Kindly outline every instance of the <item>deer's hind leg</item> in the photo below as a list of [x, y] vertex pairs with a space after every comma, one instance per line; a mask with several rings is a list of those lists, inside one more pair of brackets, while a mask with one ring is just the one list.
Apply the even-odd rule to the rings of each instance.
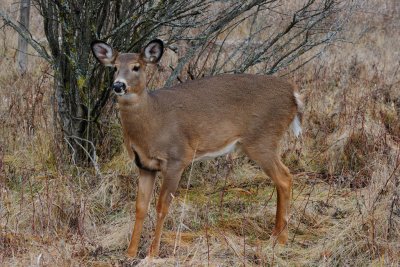
[[277, 201], [276, 220], [274, 229], [271, 236], [281, 244], [286, 244], [288, 237], [288, 222], [290, 203], [290, 199], [292, 184], [292, 176], [290, 173], [288, 168], [281, 162], [277, 142], [273, 142], [273, 138], [268, 141], [263, 141], [251, 144], [243, 144], [243, 148], [248, 157], [255, 161], [274, 182], [277, 190]]

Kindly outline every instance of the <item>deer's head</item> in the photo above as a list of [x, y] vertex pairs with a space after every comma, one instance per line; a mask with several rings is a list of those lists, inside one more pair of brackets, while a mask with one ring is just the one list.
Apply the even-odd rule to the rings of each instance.
[[91, 45], [92, 51], [97, 60], [103, 65], [116, 68], [114, 79], [112, 87], [116, 95], [121, 96], [127, 94], [135, 94], [140, 95], [144, 90], [146, 82], [146, 74], [145, 72], [147, 64], [157, 64], [163, 55], [163, 42], [157, 38], [147, 44], [141, 51], [140, 53], [120, 53], [105, 42], [99, 41], [93, 41]]

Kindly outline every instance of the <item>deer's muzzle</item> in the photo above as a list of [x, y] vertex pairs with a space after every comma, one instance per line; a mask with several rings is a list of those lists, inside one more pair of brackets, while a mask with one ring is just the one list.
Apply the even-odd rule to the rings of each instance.
[[126, 87], [125, 83], [121, 82], [114, 82], [112, 86], [112, 88], [117, 95], [119, 95], [125, 93]]

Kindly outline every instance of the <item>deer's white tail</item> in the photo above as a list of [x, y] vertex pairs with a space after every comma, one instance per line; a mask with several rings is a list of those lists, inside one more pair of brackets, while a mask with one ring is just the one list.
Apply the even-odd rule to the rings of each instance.
[[302, 134], [302, 130], [301, 126], [302, 116], [304, 105], [302, 101], [301, 95], [297, 92], [295, 92], [294, 95], [297, 106], [298, 111], [296, 115], [291, 124], [291, 127], [295, 136], [298, 137]]

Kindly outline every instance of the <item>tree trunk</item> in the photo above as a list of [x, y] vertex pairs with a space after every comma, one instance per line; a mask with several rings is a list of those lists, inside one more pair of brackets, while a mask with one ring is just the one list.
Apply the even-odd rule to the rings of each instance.
[[[28, 44], [26, 40], [20, 35], [19, 34], [18, 43], [17, 68], [21, 75], [26, 74], [28, 61], [27, 55], [27, 52]], [[24, 29], [29, 30], [30, 5], [30, 0], [21, 0], [20, 7], [20, 17], [19, 22], [21, 27], [26, 28]]]

